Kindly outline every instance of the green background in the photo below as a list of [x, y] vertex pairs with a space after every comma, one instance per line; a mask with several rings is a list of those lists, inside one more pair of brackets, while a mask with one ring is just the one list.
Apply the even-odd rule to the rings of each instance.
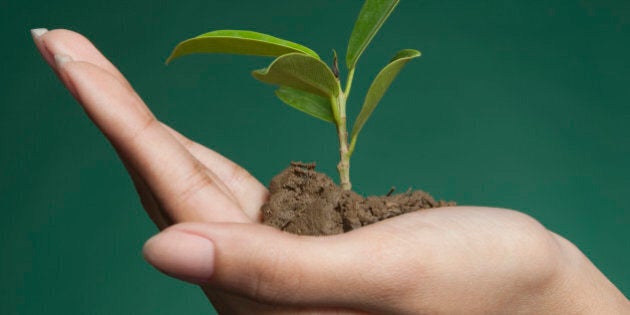
[[[270, 59], [225, 55], [184, 57], [166, 68], [163, 62], [176, 43], [193, 35], [220, 28], [253, 29], [306, 44], [330, 60], [331, 48], [343, 51], [362, 1], [174, 1], [168, 4], [157, 1], [120, 1], [96, 2], [62, 0], [58, 1], [3, 1], [0, 5], [0, 30], [2, 37], [0, 84], [0, 201], [2, 216], [0, 223], [0, 314], [208, 314], [209, 307], [200, 289], [160, 275], [143, 261], [140, 251], [144, 241], [157, 231], [145, 216], [128, 178], [114, 152], [41, 59], [30, 39], [29, 28], [70, 28], [88, 36], [121, 69], [159, 118], [187, 135], [239, 162], [265, 183], [292, 160], [317, 161], [320, 169], [334, 175], [337, 145], [334, 130], [328, 125], [291, 109], [273, 98], [272, 88], [252, 80], [249, 71], [266, 66]], [[522, 210], [575, 243], [626, 295], [630, 294], [630, 214], [626, 202], [630, 187], [630, 83], [630, 2], [598, 0], [490, 1], [403, 1], [360, 61], [350, 105], [351, 118], [357, 114], [362, 96], [374, 75], [399, 48], [417, 48], [424, 54], [405, 68], [361, 134], [351, 171], [355, 188], [362, 194], [385, 194], [391, 186], [420, 188], [461, 204], [497, 206]]]

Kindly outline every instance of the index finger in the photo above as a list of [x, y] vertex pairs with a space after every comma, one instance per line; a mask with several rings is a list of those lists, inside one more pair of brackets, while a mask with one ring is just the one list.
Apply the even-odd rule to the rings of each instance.
[[139, 174], [145, 181], [170, 217], [176, 222], [189, 221], [224, 222], [249, 222], [247, 218], [217, 177], [192, 156], [157, 120], [139, 97], [117, 73], [91, 62], [77, 61], [83, 59], [82, 50], [76, 51], [65, 46], [52, 44], [56, 39], [52, 32], [42, 35], [47, 44], [48, 53], [53, 54], [57, 61], [53, 66], [66, 86], [71, 90], [88, 115], [115, 147], [119, 153]]

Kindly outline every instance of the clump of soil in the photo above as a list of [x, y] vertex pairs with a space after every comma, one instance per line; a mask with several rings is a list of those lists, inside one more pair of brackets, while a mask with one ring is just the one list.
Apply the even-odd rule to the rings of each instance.
[[265, 224], [273, 226], [285, 231], [302, 235], [330, 235], [344, 233], [363, 226], [406, 213], [423, 209], [455, 205], [455, 202], [435, 201], [428, 193], [421, 191], [409, 191], [399, 194], [380, 196], [363, 197], [352, 191], [345, 191], [334, 183], [331, 178], [324, 174], [315, 171], [315, 164], [307, 164], [293, 161], [290, 166], [272, 179], [269, 189], [270, 195], [268, 202], [263, 205], [262, 210]]

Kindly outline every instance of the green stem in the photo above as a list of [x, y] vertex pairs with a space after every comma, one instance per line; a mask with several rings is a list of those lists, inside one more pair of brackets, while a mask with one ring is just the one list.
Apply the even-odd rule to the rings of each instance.
[[344, 92], [339, 85], [339, 96], [335, 99], [331, 99], [333, 106], [333, 112], [336, 119], [337, 131], [340, 145], [339, 149], [340, 155], [340, 160], [337, 167], [340, 178], [340, 183], [343, 190], [350, 190], [352, 186], [350, 180], [350, 174], [349, 176], [351, 151], [348, 146], [348, 136], [346, 112], [346, 104], [351, 88], [354, 75], [354, 68], [349, 70]]
[[337, 103], [339, 110], [339, 120], [337, 124], [337, 131], [339, 139], [340, 147], [340, 160], [337, 166], [338, 171], [340, 176], [340, 180], [341, 186], [343, 190], [350, 190], [352, 186], [351, 185], [349, 174], [350, 162], [350, 155], [348, 149], [348, 134], [347, 130], [346, 107], [346, 96], [342, 92], [337, 99]]
[[346, 82], [345, 90], [340, 93], [338, 101], [338, 108], [339, 120], [337, 124], [337, 130], [339, 138], [340, 148], [340, 161], [337, 167], [340, 177], [341, 186], [343, 190], [350, 190], [352, 186], [350, 181], [350, 177], [349, 173], [350, 169], [350, 158], [352, 154], [352, 148], [349, 149], [348, 144], [348, 134], [346, 112], [346, 103], [350, 93], [353, 81], [355, 70], [354, 68], [348, 70], [348, 76]]

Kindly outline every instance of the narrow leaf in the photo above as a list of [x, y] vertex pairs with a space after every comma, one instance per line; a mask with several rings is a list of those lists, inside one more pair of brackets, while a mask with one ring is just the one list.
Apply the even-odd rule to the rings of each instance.
[[352, 142], [354, 143], [359, 133], [366, 122], [391, 84], [400, 71], [408, 61], [421, 55], [419, 51], [410, 49], [406, 49], [397, 53], [387, 66], [381, 70], [372, 83], [368, 91], [362, 108], [354, 124], [351, 136]]
[[281, 56], [274, 60], [268, 68], [257, 70], [252, 73], [255, 78], [263, 82], [292, 88], [319, 95], [328, 98], [332, 96], [338, 96], [340, 88], [338, 82], [330, 69], [324, 62], [309, 55], [298, 53], [292, 53]]
[[175, 48], [167, 60], [167, 64], [174, 59], [187, 55], [197, 53], [219, 53], [238, 54], [277, 57], [288, 53], [292, 53], [296, 52], [306, 54], [318, 59], [320, 58], [314, 51], [302, 45], [261, 33], [251, 31], [239, 30], [218, 30], [212, 32], [206, 33], [179, 43]]
[[354, 69], [359, 58], [370, 42], [399, 2], [399, 0], [366, 0], [355, 23], [355, 25], [349, 41], [346, 59], [348, 69]]
[[285, 86], [282, 86], [275, 92], [276, 96], [286, 104], [305, 113], [328, 122], [334, 123], [333, 113], [329, 99], [313, 94]]

